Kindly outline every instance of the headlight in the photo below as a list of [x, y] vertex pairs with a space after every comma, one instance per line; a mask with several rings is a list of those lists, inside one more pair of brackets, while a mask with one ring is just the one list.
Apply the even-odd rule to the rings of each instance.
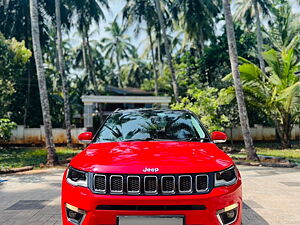
[[87, 187], [87, 173], [82, 171], [77, 170], [71, 167], [68, 168], [67, 177], [67, 182], [72, 185], [74, 186], [78, 186]]
[[235, 184], [237, 180], [237, 175], [236, 168], [233, 166], [225, 170], [221, 171], [215, 173], [215, 187], [225, 186], [229, 186]]

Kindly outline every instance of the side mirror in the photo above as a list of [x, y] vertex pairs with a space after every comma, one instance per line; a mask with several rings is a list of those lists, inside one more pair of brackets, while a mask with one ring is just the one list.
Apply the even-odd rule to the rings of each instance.
[[212, 131], [211, 137], [214, 143], [225, 143], [227, 140], [227, 135], [225, 133], [217, 131], [213, 132]]
[[78, 137], [78, 140], [83, 143], [86, 144], [87, 144], [91, 143], [93, 136], [92, 132], [83, 132], [85, 133], [81, 133]]

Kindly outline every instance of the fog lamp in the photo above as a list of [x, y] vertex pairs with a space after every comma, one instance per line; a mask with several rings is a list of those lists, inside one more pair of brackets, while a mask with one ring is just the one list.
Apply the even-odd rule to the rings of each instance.
[[85, 215], [85, 211], [78, 208], [69, 204], [66, 204], [66, 211], [67, 217], [69, 221], [70, 222], [76, 225], [80, 225], [81, 224], [83, 220]]
[[227, 225], [231, 224], [236, 221], [238, 213], [238, 203], [236, 203], [217, 211], [217, 217], [221, 225]]

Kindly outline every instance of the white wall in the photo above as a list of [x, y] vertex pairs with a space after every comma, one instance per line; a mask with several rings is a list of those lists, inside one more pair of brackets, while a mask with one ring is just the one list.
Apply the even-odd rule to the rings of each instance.
[[[12, 131], [12, 135], [10, 139], [9, 144], [44, 144], [45, 140], [44, 127], [42, 126], [39, 128], [24, 128], [24, 126], [18, 126], [17, 129], [16, 129]], [[53, 131], [53, 135], [54, 143], [57, 144], [62, 144], [66, 143], [66, 133], [65, 129], [59, 128], [54, 128]], [[72, 142], [75, 144], [80, 144], [77, 138], [80, 133], [85, 132], [85, 128], [75, 128], [71, 130], [72, 138]]]
[[[276, 139], [276, 132], [275, 128], [269, 127], [265, 127], [261, 125], [254, 125], [256, 126], [250, 128], [253, 139], [253, 140], [258, 141], [275, 141]], [[231, 135], [231, 129], [226, 127], [225, 132], [227, 135], [229, 140], [231, 140], [231, 138], [236, 141], [242, 141], [243, 139], [241, 128], [242, 127], [234, 127], [236, 128], [232, 128], [232, 138]], [[294, 125], [294, 127], [291, 134], [291, 140], [299, 140], [300, 138], [300, 130], [299, 125]]]
[[[17, 129], [13, 130], [11, 138], [8, 144], [44, 144], [45, 140], [44, 129], [42, 125], [40, 128], [24, 128], [24, 126], [18, 126]], [[252, 136], [255, 141], [276, 141], [276, 133], [275, 128], [269, 127], [264, 127], [260, 125], [254, 125], [256, 126], [251, 128], [251, 132]], [[59, 128], [54, 128], [53, 131], [54, 144], [62, 144], [66, 143], [66, 134], [65, 129]], [[236, 127], [232, 129], [232, 137], [231, 136], [231, 129], [228, 128], [224, 130], [228, 137], [228, 140], [231, 140], [231, 137], [235, 141], [242, 141], [243, 139], [241, 129], [241, 127]], [[74, 144], [80, 144], [77, 138], [80, 133], [85, 132], [85, 128], [73, 128], [72, 131], [72, 140]], [[292, 140], [300, 140], [300, 129], [299, 125], [295, 125], [292, 131]]]

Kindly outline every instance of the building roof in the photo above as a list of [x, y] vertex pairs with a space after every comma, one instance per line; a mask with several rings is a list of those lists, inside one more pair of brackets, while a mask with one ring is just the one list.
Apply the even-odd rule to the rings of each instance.
[[171, 101], [171, 97], [165, 96], [115, 96], [97, 95], [99, 96], [91, 95], [83, 95], [81, 98], [84, 103], [84, 104], [101, 103], [132, 103], [151, 104], [166, 104], [168, 105]]
[[109, 92], [119, 95], [134, 96], [153, 96], [153, 92], [149, 92], [136, 88], [126, 87], [128, 88], [120, 88], [112, 86], [106, 86], [106, 91]]

